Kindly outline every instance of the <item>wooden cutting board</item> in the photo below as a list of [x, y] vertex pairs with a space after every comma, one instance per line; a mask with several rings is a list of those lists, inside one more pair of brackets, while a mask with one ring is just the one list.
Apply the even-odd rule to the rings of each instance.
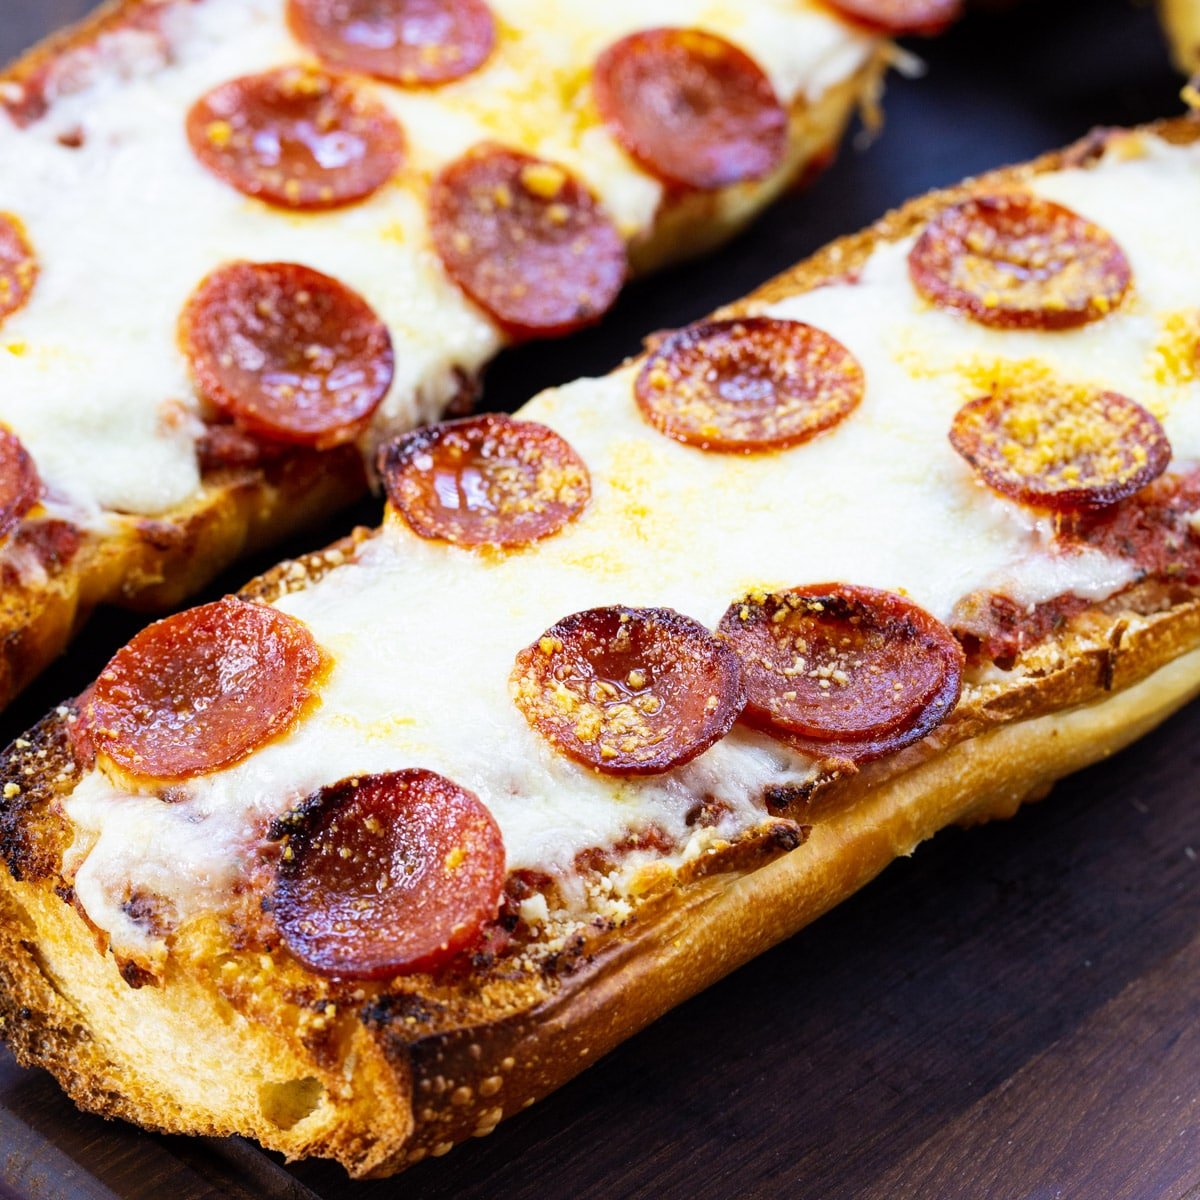
[[[77, 1113], [44, 1074], [21, 1071], [0, 1051], [0, 1195], [40, 1200], [190, 1200], [209, 1197], [608, 1200], [612, 1197], [701, 1200], [748, 1196], [843, 1200], [1076, 1200], [1180, 1200], [1200, 1198], [1200, 706], [1121, 755], [1061, 785], [1049, 799], [1001, 826], [944, 834], [839, 910], [642, 1033], [553, 1097], [490, 1135], [392, 1181], [356, 1185], [325, 1163], [290, 1168], [246, 1143], [157, 1137]], [[604, 327], [565, 343], [509, 353], [489, 375], [489, 403], [513, 408], [540, 387], [610, 367], [650, 330], [689, 321], [918, 191], [1067, 142], [1094, 124], [1137, 122], [1178, 110], [1177, 89], [1149, 9], [1118, 0], [1044, 0], [1008, 14], [974, 18], [937, 44], [916, 46], [930, 67], [919, 83], [892, 82], [886, 130], [868, 149], [846, 147], [838, 166], [808, 194], [786, 197], [758, 227], [717, 257], [634, 287]], [[79, 690], [139, 622], [110, 614], [93, 622], [71, 656], [0, 720], [0, 737], [13, 737], [56, 701]], [[8, 56], [89, 8], [87, 0], [0, 0], [0, 55]], [[379, 515], [372, 503], [307, 544]], [[212, 590], [219, 595], [266, 562], [241, 569]]]

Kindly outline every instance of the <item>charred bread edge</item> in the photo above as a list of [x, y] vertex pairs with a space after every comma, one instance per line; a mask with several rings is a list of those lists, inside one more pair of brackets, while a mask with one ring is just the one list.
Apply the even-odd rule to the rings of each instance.
[[[48, 570], [45, 579], [24, 581], [6, 588], [0, 607], [0, 709], [60, 653], [95, 606], [109, 603], [161, 612], [177, 606], [241, 556], [263, 548], [353, 502], [367, 490], [367, 480], [358, 455], [342, 450], [321, 454], [305, 450], [261, 469], [229, 469], [206, 473], [201, 492], [187, 504], [159, 517], [114, 516], [118, 529], [105, 535], [88, 532], [70, 561]], [[630, 247], [631, 264], [639, 274], [714, 248], [733, 235], [786, 188], [831, 162], [843, 130], [859, 103], [874, 103], [888, 56], [883, 50], [856, 73], [833, 87], [813, 106], [798, 98], [792, 108], [788, 159], [770, 179], [713, 193], [668, 193], [653, 226]], [[180, 0], [112, 0], [81, 23], [49, 37], [0, 74], [0, 84], [25, 84], [56, 59], [88, 46], [135, 15]]]
[[[242, 1133], [287, 1154], [335, 1157], [355, 1176], [384, 1175], [492, 1130], [499, 1121], [542, 1097], [664, 1012], [831, 908], [939, 828], [1011, 815], [1023, 801], [1043, 796], [1055, 780], [1121, 749], [1200, 692], [1200, 599], [1188, 598], [1159, 613], [1093, 613], [1021, 661], [1006, 679], [972, 682], [954, 719], [924, 742], [834, 785], [808, 807], [812, 830], [805, 846], [749, 873], [735, 869], [701, 878], [649, 904], [615, 936], [552, 975], [517, 984], [495, 1014], [439, 1022], [436, 1006], [373, 1004], [339, 1016], [338, 1051], [333, 1061], [237, 1012], [194, 966], [169, 968], [165, 987], [128, 988], [112, 958], [98, 955], [85, 923], [53, 891], [55, 869], [20, 871], [0, 885], [0, 1009], [6, 1035], [23, 1063], [48, 1067], [80, 1106], [158, 1129], [207, 1134]], [[836, 243], [726, 311], [743, 312], [843, 275], [881, 241], [902, 237], [969, 187], [1015, 186], [1036, 172], [1095, 161], [1110, 135], [1100, 132], [1064, 151], [914, 201], [867, 231]], [[320, 553], [295, 570], [286, 563], [246, 588], [264, 599], [322, 570]], [[10, 866], [35, 849], [18, 805], [1, 831]], [[43, 724], [24, 753], [64, 762], [62, 735]], [[1200, 124], [1178, 119], [1151, 130], [1178, 143], [1195, 140]], [[343, 555], [370, 533], [362, 531], [336, 548]]]

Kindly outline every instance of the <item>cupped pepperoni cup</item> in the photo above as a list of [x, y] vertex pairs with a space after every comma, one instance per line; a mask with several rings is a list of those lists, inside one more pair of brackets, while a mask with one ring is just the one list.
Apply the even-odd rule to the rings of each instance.
[[344, 781], [322, 790], [274, 831], [286, 840], [269, 906], [289, 950], [301, 963], [320, 974], [351, 979], [378, 979], [438, 968], [478, 943], [486, 925], [497, 917], [505, 876], [505, 853], [501, 834], [491, 814], [475, 795], [442, 776], [426, 770], [408, 770]]
[[679, 331], [663, 341], [649, 357], [635, 384], [636, 399], [645, 418], [665, 435], [701, 449], [726, 452], [768, 451], [798, 445], [838, 424], [858, 406], [864, 394], [864, 374], [856, 358], [839, 342], [819, 329], [800, 322], [766, 317], [704, 322]]
[[596, 770], [614, 775], [647, 775], [660, 773], [689, 762], [727, 734], [744, 706], [742, 675], [737, 657], [700, 624], [670, 609], [610, 607], [580, 612], [564, 618], [519, 654], [511, 682], [513, 698], [533, 728], [561, 753]]
[[311, 697], [326, 661], [305, 624], [266, 605], [226, 598], [153, 623], [116, 654], [89, 691], [81, 713], [95, 751], [122, 770], [138, 777], [174, 779], [191, 777], [230, 766], [288, 729]]
[[489, 57], [496, 42], [496, 23], [489, 7], [480, 0], [288, 0], [288, 18], [293, 32], [330, 68], [370, 75], [402, 86], [435, 86], [458, 79], [479, 69]]
[[9, 430], [0, 427], [0, 539], [6, 536], [14, 529], [21, 519], [38, 501], [42, 493], [42, 485], [33, 460], [19, 438]]
[[349, 81], [308, 68], [288, 67], [230, 81], [215, 88], [194, 104], [187, 117], [187, 133], [192, 149], [201, 163], [226, 183], [249, 196], [277, 206], [302, 210], [333, 209], [372, 195], [396, 173], [405, 159], [405, 138], [402, 128], [388, 110]]
[[363, 298], [335, 279], [298, 264], [237, 262], [224, 266], [205, 279], [187, 305], [181, 321], [181, 339], [200, 393], [250, 433], [272, 440], [327, 448], [354, 439], [363, 429], [391, 386], [394, 368], [393, 346], [386, 327]]
[[31, 295], [39, 273], [39, 265], [35, 254], [26, 237], [22, 224], [13, 216], [0, 212], [0, 322], [24, 306]]
[[595, 98], [602, 117], [615, 138], [638, 163], [665, 182], [680, 187], [709, 190], [767, 176], [781, 165], [787, 152], [788, 117], [765, 73], [750, 56], [723, 38], [701, 30], [686, 28], [653, 28], [626, 37], [606, 48], [596, 63], [593, 76]]
[[916, 34], [930, 36], [941, 32], [961, 16], [964, 7], [963, 0], [824, 0], [827, 6], [848, 20], [865, 28], [897, 36]]
[[949, 436], [952, 446], [993, 490], [1026, 505], [1060, 511], [1099, 509], [1131, 496], [1164, 472], [1173, 455], [1169, 441], [1159, 421], [1138, 403], [1118, 393], [1045, 385], [1026, 389], [1001, 390], [968, 403], [956, 414]]
[[380, 456], [380, 472], [391, 504], [418, 536], [469, 546], [516, 547], [555, 534], [582, 511], [591, 497], [588, 468], [567, 441], [546, 426], [495, 413], [444, 423], [409, 434], [384, 447]]
[[884, 740], [917, 727], [930, 728], [926, 719], [933, 708], [939, 721], [957, 703], [964, 660], [960, 646], [949, 630], [927, 612], [901, 596], [874, 589], [829, 582], [780, 592], [750, 595], [729, 607], [717, 631], [742, 661], [747, 690], [746, 721], [767, 730], [827, 742], [863, 742]]
[[909, 254], [910, 275], [917, 290], [936, 306], [959, 313], [987, 326], [1010, 329], [1056, 330], [1076, 327], [1104, 317], [1121, 303], [1132, 281], [1131, 268], [1122, 249], [1105, 230], [1059, 204], [1025, 193], [976, 196], [944, 209], [930, 221]]
[[496, 145], [481, 145], [447, 166], [434, 180], [430, 196], [431, 229], [435, 248], [451, 278], [513, 338], [564, 335], [597, 321], [613, 304], [628, 272], [626, 247], [616, 227], [591, 191], [561, 166]]

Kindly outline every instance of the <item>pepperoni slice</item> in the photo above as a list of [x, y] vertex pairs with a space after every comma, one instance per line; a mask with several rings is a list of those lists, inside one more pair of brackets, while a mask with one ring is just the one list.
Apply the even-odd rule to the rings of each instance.
[[24, 306], [31, 294], [39, 272], [38, 262], [19, 221], [13, 217], [0, 212], [0, 322]]
[[289, 0], [288, 19], [297, 38], [313, 49], [323, 62], [334, 69], [371, 75], [390, 82], [407, 86], [435, 86], [466, 76], [479, 68], [489, 57], [496, 42], [496, 22], [483, 0]]
[[941, 32], [961, 16], [964, 5], [962, 0], [824, 0], [828, 5], [848, 20], [872, 30], [896, 36], [916, 34], [930, 36]]
[[553, 535], [581, 512], [590, 498], [590, 476], [584, 463], [566, 440], [545, 426], [499, 414], [489, 414], [444, 423], [412, 433], [386, 446], [380, 455], [380, 469], [390, 502], [419, 536], [469, 546], [515, 547]]
[[501, 834], [492, 816], [475, 795], [442, 776], [426, 770], [410, 769], [338, 783], [321, 791], [276, 829], [288, 837], [270, 906], [288, 948], [304, 965], [321, 974], [358, 979], [375, 979], [437, 968], [479, 941], [486, 924], [497, 917], [505, 878], [505, 853]]
[[742, 660], [747, 690], [746, 721], [773, 732], [829, 744], [820, 754], [836, 757], [832, 743], [862, 743], [861, 751], [908, 744], [941, 721], [958, 700], [964, 657], [952, 633], [928, 613], [900, 596], [873, 589], [835, 583], [806, 586], [775, 594], [753, 594], [727, 609], [718, 631]]
[[644, 416], [664, 434], [704, 450], [747, 453], [799, 445], [840, 422], [860, 403], [865, 389], [862, 367], [844, 346], [824, 332], [801, 322], [764, 317], [704, 322], [684, 329], [667, 338], [650, 356], [636, 381], [635, 394]]
[[16, 526], [20, 520], [39, 500], [42, 490], [40, 478], [31, 457], [20, 440], [10, 431], [0, 427], [0, 538], [7, 536]]
[[366, 300], [337, 280], [298, 264], [237, 262], [218, 269], [203, 282], [189, 302], [182, 317], [181, 338], [200, 392], [217, 408], [233, 417], [245, 430], [270, 439], [325, 448], [356, 438], [386, 394], [393, 378], [394, 358], [389, 332]]
[[513, 336], [523, 337], [564, 335], [599, 320], [616, 299], [627, 273], [627, 254], [621, 235], [594, 195], [563, 167], [499, 146], [480, 146], [447, 166], [433, 182], [430, 200], [433, 243], [445, 267], [457, 284]]
[[1041, 386], [996, 392], [967, 403], [956, 415], [949, 436], [952, 445], [991, 488], [1020, 503], [1060, 511], [1101, 508], [1130, 496], [1160, 475], [1170, 462], [1172, 450], [1164, 430], [1152, 414], [1131, 399], [1117, 393]]
[[247, 195], [273, 205], [302, 210], [330, 209], [358, 201], [374, 193], [396, 173], [405, 157], [405, 137], [399, 124], [382, 105], [365, 95], [350, 82], [308, 68], [290, 67], [228, 81], [203, 96], [188, 113], [187, 130], [192, 149], [202, 164], [227, 183]]
[[1119, 304], [1131, 284], [1131, 269], [1122, 249], [1106, 231], [1061, 205], [1025, 193], [973, 197], [943, 210], [929, 223], [909, 254], [910, 275], [916, 289], [936, 306], [961, 313], [982, 324], [998, 328], [1052, 330], [1076, 327], [1103, 317]]
[[599, 771], [619, 775], [659, 774], [690, 761], [728, 733], [744, 705], [743, 683], [737, 657], [700, 624], [670, 609], [610, 607], [588, 610], [564, 618], [518, 655], [512, 681], [514, 700], [534, 728], [562, 753]]
[[751, 57], [725, 39], [699, 29], [655, 28], [629, 35], [605, 49], [595, 65], [593, 79], [595, 97], [600, 113], [615, 138], [639, 164], [669, 184], [707, 190], [764, 177], [781, 165], [787, 152], [788, 117], [765, 73]]
[[325, 659], [305, 624], [268, 606], [228, 597], [153, 623], [114, 656], [90, 691], [83, 713], [95, 750], [133, 775], [156, 778], [185, 778], [213, 771], [235, 763], [292, 725], [309, 697]]

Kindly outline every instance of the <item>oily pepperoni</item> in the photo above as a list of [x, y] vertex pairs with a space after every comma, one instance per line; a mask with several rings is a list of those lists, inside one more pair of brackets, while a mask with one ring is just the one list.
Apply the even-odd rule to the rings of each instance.
[[848, 20], [872, 30], [881, 31], [890, 35], [933, 35], [939, 33], [960, 17], [963, 9], [963, 0], [824, 0], [827, 4]]
[[928, 730], [931, 712], [938, 723], [957, 702], [964, 658], [951, 632], [929, 614], [901, 596], [873, 589], [835, 583], [804, 586], [780, 593], [751, 595], [727, 609], [718, 631], [742, 660], [747, 690], [746, 722], [774, 732], [832, 744], [821, 753], [834, 756], [832, 743], [876, 743], [890, 741], [917, 728]]
[[865, 379], [860, 365], [845, 347], [821, 330], [800, 322], [764, 317], [704, 322], [681, 330], [663, 341], [645, 363], [634, 388], [642, 413], [660, 432], [685, 443], [713, 451], [751, 452], [795, 446], [838, 424], [861, 402]]
[[233, 764], [291, 726], [310, 697], [325, 660], [306, 625], [268, 606], [229, 597], [173, 616], [149, 626], [114, 656], [90, 691], [83, 713], [94, 749], [125, 771], [148, 778], [187, 778]]
[[1173, 454], [1166, 433], [1153, 415], [1131, 399], [1114, 392], [1099, 393], [1080, 388], [1043, 386], [1001, 391], [971, 401], [957, 412], [949, 436], [953, 446], [991, 488], [1010, 498], [1032, 506], [1061, 511], [1100, 509], [1134, 494], [1164, 472]]
[[505, 852], [501, 834], [490, 813], [474, 794], [430, 770], [408, 770], [344, 781], [324, 789], [276, 828], [287, 839], [270, 905], [287, 946], [302, 963], [321, 974], [356, 979], [375, 979], [437, 968], [479, 941], [486, 924], [498, 916], [505, 876]]
[[309, 46], [330, 68], [369, 75], [404, 86], [435, 86], [466, 76], [479, 68], [489, 58], [496, 41], [496, 22], [490, 10], [482, 0], [289, 0], [288, 17], [297, 38]]
[[627, 273], [626, 247], [613, 222], [590, 191], [562, 167], [500, 146], [485, 144], [448, 165], [433, 182], [430, 199], [432, 237], [447, 272], [464, 291], [514, 337], [553, 336], [570, 333], [599, 319], [615, 301]]
[[38, 501], [43, 491], [38, 473], [31, 457], [20, 440], [10, 431], [0, 427], [0, 538], [7, 536], [16, 527], [20, 520]]
[[0, 212], [0, 322], [24, 306], [31, 294], [39, 272], [37, 259], [18, 219]]
[[999, 328], [1053, 330], [1076, 327], [1103, 317], [1119, 304], [1131, 284], [1131, 268], [1121, 248], [1106, 231], [1061, 205], [1025, 193], [973, 197], [944, 209], [929, 223], [909, 254], [910, 275], [916, 289], [936, 306], [961, 313], [982, 324]]
[[491, 414], [447, 422], [414, 432], [386, 446], [380, 455], [380, 471], [391, 503], [418, 536], [470, 546], [516, 547], [556, 533], [583, 510], [590, 497], [590, 478], [586, 466], [567, 441], [542, 424]]
[[209, 170], [242, 193], [274, 205], [301, 210], [329, 209], [358, 201], [374, 193], [396, 173], [405, 158], [404, 130], [382, 105], [356, 89], [350, 81], [307, 68], [289, 67], [230, 81], [209, 92], [194, 105], [187, 118], [187, 133], [194, 153]]
[[218, 269], [201, 284], [182, 315], [181, 338], [200, 392], [215, 406], [251, 433], [278, 441], [327, 447], [354, 439], [388, 392], [394, 371], [393, 349], [387, 329], [364, 299], [337, 280], [298, 264], [236, 262]]
[[690, 761], [727, 734], [744, 706], [744, 689], [737, 657], [700, 624], [670, 609], [610, 607], [584, 611], [564, 618], [518, 655], [511, 682], [515, 701], [532, 726], [562, 753], [597, 770], [616, 775], [646, 775], [664, 772]]
[[766, 75], [753, 59], [725, 39], [698, 29], [654, 28], [627, 36], [606, 49], [596, 63], [593, 76], [596, 101], [604, 121], [623, 148], [645, 168], [669, 184], [698, 189], [712, 189], [765, 177], [781, 165], [787, 151], [788, 117]]

